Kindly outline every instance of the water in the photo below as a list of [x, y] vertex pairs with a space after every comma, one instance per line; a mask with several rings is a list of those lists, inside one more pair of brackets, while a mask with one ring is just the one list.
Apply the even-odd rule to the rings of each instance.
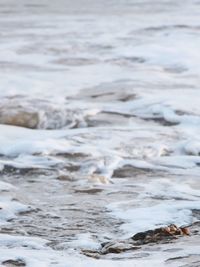
[[[2, 266], [17, 266], [5, 260], [20, 260], [28, 266], [85, 266], [100, 266], [104, 264], [108, 266], [161, 266], [198, 266], [200, 260], [198, 239], [200, 192], [199, 178], [200, 150], [199, 127], [200, 123], [199, 92], [199, 77], [200, 63], [199, 48], [200, 42], [199, 1], [124, 1], [60, 1], [53, 2], [45, 1], [1, 1], [0, 2], [0, 124], [0, 165], [1, 173], [0, 224], [1, 228], [0, 243], [0, 259]], [[191, 225], [192, 234], [167, 244], [146, 245], [138, 251], [126, 252], [119, 255], [101, 255], [99, 260], [92, 259], [82, 254], [85, 249], [98, 250], [102, 242], [119, 239], [123, 240], [138, 232], [172, 224], [183, 225]]]

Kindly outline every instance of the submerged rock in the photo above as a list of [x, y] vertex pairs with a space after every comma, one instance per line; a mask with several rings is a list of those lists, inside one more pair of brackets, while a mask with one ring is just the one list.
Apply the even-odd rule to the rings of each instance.
[[140, 249], [143, 245], [155, 243], [159, 244], [162, 243], [167, 243], [172, 240], [176, 239], [179, 237], [186, 235], [190, 235], [190, 230], [186, 227], [177, 227], [177, 226], [173, 224], [166, 227], [157, 228], [153, 230], [149, 230], [144, 232], [140, 232], [136, 234], [130, 238], [123, 240], [118, 240], [102, 243], [101, 246], [100, 250], [96, 251], [86, 250], [82, 250], [82, 253], [87, 256], [96, 258], [101, 255], [104, 255], [112, 253], [117, 254], [122, 253], [128, 251], [136, 250]]
[[101, 254], [116, 253], [116, 254], [124, 252], [131, 250], [136, 250], [141, 248], [139, 246], [135, 246], [135, 245], [129, 242], [118, 241], [116, 242], [111, 242], [107, 243], [104, 245], [103, 246], [101, 250]]
[[117, 81], [115, 82], [109, 82], [100, 84], [94, 87], [82, 89], [78, 95], [77, 96], [78, 98], [83, 99], [83, 98], [93, 102], [108, 102], [112, 101], [125, 102], [132, 101], [138, 98], [138, 97], [133, 89], [131, 84], [127, 81], [125, 82]]

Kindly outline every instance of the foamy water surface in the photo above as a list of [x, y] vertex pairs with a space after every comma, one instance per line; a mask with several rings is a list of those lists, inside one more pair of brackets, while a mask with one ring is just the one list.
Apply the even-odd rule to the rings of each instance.
[[60, 0], [52, 3], [48, 1], [2, 0], [0, 6], [0, 167], [1, 174], [0, 191], [0, 259], [2, 266], [17, 266], [5, 261], [17, 259], [19, 266], [41, 267], [50, 266], [66, 267], [77, 266], [139, 266], [200, 266], [199, 241], [198, 236], [185, 237], [172, 243], [144, 247], [140, 251], [102, 256], [97, 261], [82, 254], [83, 249], [98, 249], [102, 242], [130, 237], [138, 232], [171, 224], [184, 225], [192, 225], [200, 220], [200, 177], [199, 173], [200, 159], [200, 93], [199, 89], [200, 79], [200, 19], [200, 2], [195, 0], [181, 1], [124, 0], [120, 1], [69, 1]]

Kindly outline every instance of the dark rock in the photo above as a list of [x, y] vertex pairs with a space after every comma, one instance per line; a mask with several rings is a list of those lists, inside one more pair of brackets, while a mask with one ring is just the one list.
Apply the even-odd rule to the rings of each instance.
[[18, 168], [14, 166], [8, 165], [4, 165], [3, 171], [2, 169], [0, 172], [0, 174], [17, 174], [22, 175], [31, 174], [29, 173], [39, 170], [36, 168]]
[[122, 167], [114, 170], [112, 177], [124, 178], [127, 177], [133, 177], [139, 175], [141, 175], [149, 173], [152, 173], [155, 172], [151, 169], [147, 168], [140, 168], [130, 165], [125, 165]]
[[10, 259], [8, 260], [7, 260], [1, 263], [5, 266], [10, 267], [17, 267], [15, 266], [19, 267], [26, 266], [26, 264], [23, 260], [19, 259], [14, 260]]
[[87, 189], [75, 190], [75, 193], [79, 193], [90, 194], [95, 194], [99, 193], [103, 191], [103, 189], [97, 188], [91, 188]]
[[177, 238], [177, 236], [185, 235], [189, 235], [189, 229], [185, 227], [180, 228], [173, 224], [166, 227], [158, 228], [157, 228], [154, 230], [147, 230], [149, 231], [142, 232], [135, 234], [132, 238], [136, 243], [141, 245], [151, 243], [166, 242]]
[[70, 176], [66, 174], [62, 174], [58, 176], [57, 179], [61, 181], [70, 181], [74, 179]]
[[104, 246], [103, 246], [101, 250], [101, 254], [105, 255], [106, 254], [113, 253], [117, 254], [131, 250], [135, 250], [140, 249], [140, 247], [128, 242], [118, 241], [116, 242], [110, 242]]
[[75, 153], [71, 152], [73, 153], [67, 152], [63, 152], [65, 153], [57, 153], [56, 156], [65, 157], [63, 158], [71, 159], [75, 160], [73, 159], [83, 159], [89, 156], [88, 154], [80, 153], [76, 152], [78, 153], [74, 152]]
[[153, 121], [163, 126], [175, 126], [181, 123], [179, 121], [175, 122], [169, 121], [163, 117], [150, 117], [148, 118], [141, 118], [144, 119], [146, 121]]

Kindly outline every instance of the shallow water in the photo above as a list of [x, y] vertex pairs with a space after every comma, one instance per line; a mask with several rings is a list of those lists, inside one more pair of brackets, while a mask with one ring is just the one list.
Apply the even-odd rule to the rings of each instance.
[[[17, 266], [12, 262], [4, 262], [8, 260], [19, 260], [28, 266], [86, 266], [126, 266], [198, 266], [200, 261], [198, 236], [200, 197], [199, 169], [200, 163], [200, 138], [199, 76], [200, 64], [199, 48], [200, 42], [199, 5], [198, 1], [138, 1], [72, 1], [28, 1], [1, 0], [0, 5], [0, 124], [0, 167], [1, 173], [0, 196], [0, 259], [2, 266]], [[131, 237], [134, 233], [172, 224], [183, 225], [192, 225], [192, 236], [184, 237], [167, 244], [144, 245], [139, 251], [125, 252], [120, 254], [101, 255], [100, 260], [88, 258], [82, 252], [87, 249], [98, 249], [103, 242]]]

